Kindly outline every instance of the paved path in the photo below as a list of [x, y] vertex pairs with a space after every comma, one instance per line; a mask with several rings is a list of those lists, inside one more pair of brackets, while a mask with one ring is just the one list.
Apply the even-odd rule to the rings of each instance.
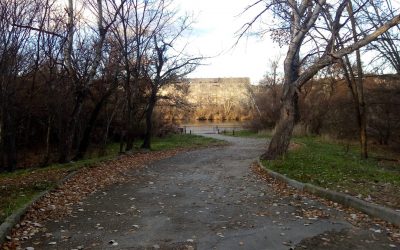
[[[257, 139], [248, 139], [208, 135], [225, 139], [232, 143], [230, 146], [204, 149], [185, 153], [158, 162], [143, 169], [126, 173], [136, 177], [130, 182], [113, 186], [92, 195], [74, 209], [74, 213], [60, 222], [52, 222], [45, 225], [51, 235], [39, 234], [23, 246], [33, 246], [37, 249], [77, 249], [81, 247], [96, 249], [269, 249], [288, 249], [303, 240], [325, 232], [345, 230], [342, 237], [337, 233], [333, 233], [338, 239], [331, 249], [378, 249], [388, 246], [385, 242], [369, 243], [361, 248], [351, 237], [359, 237], [358, 241], [363, 241], [369, 237], [367, 232], [354, 233], [352, 227], [341, 218], [341, 214], [334, 211], [330, 211], [317, 202], [306, 198], [282, 198], [263, 181], [259, 180], [251, 171], [249, 167], [265, 146], [265, 141]], [[331, 213], [330, 219], [313, 220], [297, 217], [303, 209], [323, 209]], [[313, 248], [330, 249], [314, 241], [306, 243]], [[48, 244], [56, 241], [56, 245]]]

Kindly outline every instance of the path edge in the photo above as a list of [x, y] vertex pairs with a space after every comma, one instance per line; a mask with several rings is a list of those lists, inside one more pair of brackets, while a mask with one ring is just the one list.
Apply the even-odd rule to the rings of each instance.
[[0, 246], [1, 246], [6, 242], [6, 238], [14, 227], [19, 223], [22, 218], [26, 213], [31, 206], [43, 197], [49, 193], [63, 185], [65, 182], [77, 174], [79, 170], [74, 170], [76, 171], [73, 171], [68, 174], [62, 179], [52, 188], [42, 192], [33, 197], [30, 201], [25, 204], [20, 208], [15, 211], [15, 212], [8, 216], [0, 226]]
[[345, 206], [354, 208], [372, 216], [377, 217], [393, 224], [400, 227], [400, 213], [393, 209], [365, 201], [350, 195], [345, 194], [333, 191], [320, 187], [308, 183], [304, 183], [291, 179], [284, 175], [269, 169], [263, 165], [258, 157], [257, 162], [259, 167], [266, 171], [270, 176], [283, 182], [301, 191], [304, 191], [326, 199], [339, 203]]

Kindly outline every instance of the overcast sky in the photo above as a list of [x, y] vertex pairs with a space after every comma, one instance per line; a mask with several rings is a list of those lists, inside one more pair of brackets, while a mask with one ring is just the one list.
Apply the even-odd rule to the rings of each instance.
[[285, 53], [277, 45], [272, 43], [268, 36], [261, 39], [254, 37], [245, 37], [234, 48], [233, 46], [237, 40], [236, 33], [245, 22], [250, 20], [248, 16], [239, 15], [253, 0], [178, 0], [177, 3], [181, 11], [194, 14], [196, 22], [193, 27], [192, 35], [189, 37], [190, 47], [190, 51], [193, 54], [199, 53], [204, 56], [213, 56], [213, 58], [207, 60], [205, 66], [201, 66], [188, 77], [250, 77], [253, 84], [257, 83], [264, 75], [268, 67], [269, 58]]

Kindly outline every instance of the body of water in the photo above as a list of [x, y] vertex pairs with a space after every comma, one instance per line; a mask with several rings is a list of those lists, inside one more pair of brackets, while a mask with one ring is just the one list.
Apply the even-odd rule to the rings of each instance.
[[196, 133], [194, 134], [203, 133], [223, 133], [223, 131], [230, 133], [234, 130], [236, 130], [234, 131], [242, 130], [245, 122], [239, 121], [212, 121], [206, 120], [204, 121], [194, 121], [180, 124], [180, 128], [181, 126], [185, 131], [186, 129], [186, 133]]

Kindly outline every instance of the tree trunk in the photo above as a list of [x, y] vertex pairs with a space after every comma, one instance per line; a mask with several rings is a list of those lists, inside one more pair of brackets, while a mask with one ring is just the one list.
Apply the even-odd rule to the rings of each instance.
[[131, 85], [129, 73], [128, 74], [125, 85], [126, 94], [127, 102], [127, 116], [126, 114], [127, 119], [125, 127], [126, 134], [122, 137], [126, 139], [126, 146], [125, 150], [127, 151], [132, 150], [133, 146], [133, 132], [134, 128], [133, 115], [133, 108], [134, 110], [132, 99], [132, 93], [130, 83]]
[[5, 118], [4, 116], [6, 112], [5, 111], [4, 100], [2, 90], [2, 86], [1, 84], [0, 87], [0, 93], [2, 98], [0, 100], [0, 143], [0, 171], [1, 173], [4, 169], [5, 170], [5, 159], [4, 140], [5, 135], [4, 137], [5, 122]]
[[4, 144], [5, 155], [6, 171], [7, 171], [11, 172], [15, 170], [17, 163], [16, 139], [16, 128], [14, 119], [11, 115], [11, 113], [15, 113], [11, 110], [8, 110], [9, 112], [5, 114], [5, 124], [4, 129], [5, 127]]
[[367, 143], [366, 124], [365, 103], [360, 103], [360, 100], [364, 100], [359, 96], [364, 93], [359, 91], [362, 90], [362, 79], [356, 79], [350, 61], [346, 55], [344, 58], [345, 59], [342, 63], [342, 67], [344, 71], [344, 76], [353, 99], [354, 109], [357, 122], [358, 129], [359, 139], [361, 150], [361, 158], [367, 158], [368, 156]]
[[75, 106], [73, 111], [68, 122], [64, 136], [62, 138], [61, 145], [61, 149], [59, 159], [59, 163], [66, 163], [69, 161], [69, 157], [72, 150], [72, 146], [76, 130], [76, 127], [83, 104], [85, 96], [85, 94], [83, 93], [79, 93], [77, 99], [75, 103]]
[[100, 100], [96, 105], [94, 109], [91, 114], [89, 121], [84, 131], [84, 133], [81, 141], [79, 145], [77, 153], [74, 158], [74, 160], [78, 160], [83, 159], [86, 153], [90, 143], [90, 138], [97, 119], [99, 115], [102, 108], [107, 101], [112, 92], [110, 89]]
[[[120, 105], [120, 104], [118, 101], [114, 108], [110, 116], [105, 124], [103, 144], [102, 143], [101, 149], [99, 153], [99, 156], [104, 156], [106, 153], [106, 149], [108, 142], [108, 140], [109, 130], [112, 122], [117, 110]], [[121, 153], [121, 150], [120, 151]]]
[[[298, 98], [297, 88], [294, 83], [299, 78], [300, 64], [300, 57], [299, 53], [300, 51], [301, 39], [296, 42], [292, 42], [290, 46], [284, 62], [284, 82], [281, 107], [279, 120], [275, 126], [275, 132], [269, 144], [267, 151], [260, 158], [264, 160], [274, 160], [283, 155], [287, 152], [290, 142], [293, 130], [296, 123], [299, 119]], [[292, 27], [293, 29], [297, 29], [299, 27]]]
[[126, 140], [126, 144], [125, 151], [129, 151], [133, 149], [134, 137], [134, 131], [133, 126], [134, 125], [130, 124], [134, 122], [130, 122], [129, 126], [126, 133], [125, 133], [124, 137]]
[[[361, 158], [368, 159], [368, 154], [367, 127], [366, 107], [365, 102], [363, 84], [363, 70], [362, 66], [360, 50], [358, 48], [356, 51], [357, 75], [356, 87], [358, 95], [358, 99], [356, 100], [358, 104], [358, 109], [360, 118], [359, 131], [359, 135], [361, 147]], [[354, 43], [357, 43], [358, 41], [356, 29], [356, 21], [354, 17], [353, 10], [352, 1], [349, 1], [347, 7], [350, 18], [352, 29]]]
[[280, 118], [275, 128], [275, 132], [269, 144], [267, 152], [262, 155], [260, 159], [267, 160], [274, 160], [286, 153], [288, 149], [294, 127], [298, 119], [298, 95], [294, 87], [295, 86], [290, 86], [286, 94], [283, 98], [283, 102], [280, 114]]
[[144, 141], [141, 147], [147, 149], [151, 149], [151, 145], [152, 129], [152, 117], [153, 113], [157, 98], [156, 97], [156, 93], [153, 92], [150, 97], [149, 104], [149, 105], [146, 112], [146, 131], [144, 139]]
[[49, 164], [50, 156], [50, 145], [51, 127], [52, 119], [51, 115], [49, 115], [47, 125], [46, 142], [46, 151], [45, 156], [41, 165], [43, 167], [47, 166], [48, 162]]
[[359, 115], [359, 137], [361, 149], [361, 158], [366, 159], [368, 158], [368, 149], [367, 126], [367, 120], [366, 107], [364, 95], [363, 84], [363, 71], [361, 61], [360, 51], [358, 50], [356, 51], [357, 65], [358, 76], [357, 79], [357, 88], [358, 98], [357, 103]]
[[360, 136], [361, 152], [361, 156], [363, 159], [367, 159], [368, 157], [368, 146], [367, 127], [367, 119], [366, 114], [365, 103], [360, 103], [360, 123], [361, 121], [360, 128]]

